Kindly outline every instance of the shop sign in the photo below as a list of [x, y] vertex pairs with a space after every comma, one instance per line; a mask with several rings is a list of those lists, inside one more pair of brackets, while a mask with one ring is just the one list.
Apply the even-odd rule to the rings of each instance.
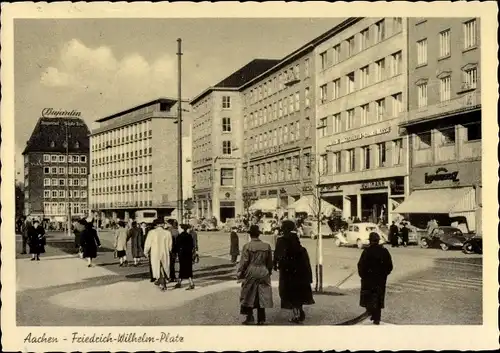
[[328, 185], [324, 185], [320, 186], [320, 192], [325, 192], [323, 193], [330, 192], [336, 192], [343, 191], [340, 189], [340, 185], [337, 185], [332, 184]]
[[403, 195], [405, 191], [404, 184], [404, 178], [397, 178], [390, 181], [391, 194], [394, 195]]
[[41, 116], [44, 118], [76, 118], [81, 116], [81, 112], [74, 110], [69, 111], [65, 110], [58, 110], [51, 108], [44, 108], [43, 110], [42, 108]]
[[458, 175], [459, 171], [455, 171], [449, 172], [447, 168], [442, 167], [438, 168], [437, 168], [434, 174], [425, 173], [424, 176], [425, 184], [431, 184], [435, 181], [446, 181], [459, 182]]
[[220, 201], [220, 207], [233, 207], [235, 206], [235, 202], [233, 201]]
[[392, 127], [388, 126], [390, 127], [380, 128], [372, 131], [359, 133], [341, 138], [340, 139], [336, 139], [332, 141], [331, 145], [335, 145], [339, 144], [353, 141], [369, 137], [385, 134], [390, 132]]
[[384, 181], [369, 181], [371, 182], [366, 182], [361, 184], [361, 189], [364, 190], [373, 189], [377, 189], [386, 188], [387, 186], [386, 182]]

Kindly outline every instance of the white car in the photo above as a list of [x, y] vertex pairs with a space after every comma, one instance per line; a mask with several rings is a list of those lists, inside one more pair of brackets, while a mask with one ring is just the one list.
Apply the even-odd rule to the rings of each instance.
[[380, 235], [380, 244], [383, 244], [387, 242], [386, 236], [380, 229], [377, 224], [373, 223], [366, 222], [364, 223], [354, 223], [349, 225], [347, 231], [340, 233], [336, 234], [335, 239], [335, 243], [337, 246], [348, 245], [355, 245], [360, 249], [369, 244], [369, 234], [374, 231]]

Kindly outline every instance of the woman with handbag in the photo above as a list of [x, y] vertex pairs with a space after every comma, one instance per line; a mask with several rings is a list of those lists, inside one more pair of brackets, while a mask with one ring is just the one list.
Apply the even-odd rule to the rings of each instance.
[[39, 220], [34, 220], [32, 226], [28, 229], [27, 234], [30, 250], [30, 252], [32, 255], [31, 261], [40, 261], [40, 254], [46, 252], [44, 247], [46, 243], [45, 233], [44, 229], [40, 224]]
[[126, 253], [128, 237], [127, 229], [125, 227], [125, 221], [118, 221], [118, 228], [115, 232], [115, 242], [114, 246], [116, 251], [116, 255], [120, 262], [119, 266], [121, 267], [127, 264], [127, 255]]
[[93, 227], [92, 222], [88, 222], [83, 219], [77, 222], [84, 228], [80, 235], [80, 244], [82, 251], [82, 257], [87, 259], [88, 263], [88, 267], [92, 267], [92, 260], [97, 257], [97, 250], [101, 245], [97, 232]]

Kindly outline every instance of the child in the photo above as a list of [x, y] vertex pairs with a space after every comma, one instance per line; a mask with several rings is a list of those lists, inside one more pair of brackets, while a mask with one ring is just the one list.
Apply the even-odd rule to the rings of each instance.
[[232, 227], [230, 234], [230, 248], [231, 262], [236, 265], [238, 256], [240, 254], [239, 249], [239, 238], [237, 233], [237, 229], [236, 227]]

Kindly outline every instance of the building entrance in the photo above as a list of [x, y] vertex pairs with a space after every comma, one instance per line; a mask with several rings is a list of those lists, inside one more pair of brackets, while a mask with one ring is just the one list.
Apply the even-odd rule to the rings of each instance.
[[220, 207], [220, 221], [224, 223], [225, 223], [228, 218], [235, 218], [235, 207]]
[[381, 220], [385, 224], [387, 224], [387, 217], [388, 193], [376, 193], [374, 194], [367, 194], [361, 195], [361, 203], [362, 215], [361, 220], [369, 222], [377, 223]]

